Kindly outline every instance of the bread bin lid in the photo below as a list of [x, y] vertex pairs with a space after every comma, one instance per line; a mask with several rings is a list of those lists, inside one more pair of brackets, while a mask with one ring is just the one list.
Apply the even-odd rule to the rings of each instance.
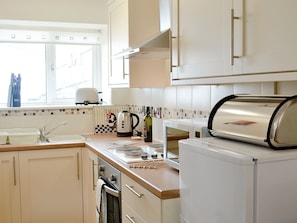
[[208, 128], [212, 136], [227, 138], [267, 146], [276, 149], [297, 148], [297, 95], [291, 96], [268, 96], [246, 95], [230, 95], [220, 100], [212, 109], [208, 122]]

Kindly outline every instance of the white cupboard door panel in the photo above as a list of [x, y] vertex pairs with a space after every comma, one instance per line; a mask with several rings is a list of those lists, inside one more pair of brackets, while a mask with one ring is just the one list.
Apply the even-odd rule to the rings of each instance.
[[128, 33], [129, 29], [128, 22], [129, 24], [128, 17], [128, 1], [126, 0], [124, 1], [118, 1], [109, 12], [110, 30], [110, 40], [112, 44], [110, 45], [111, 49], [111, 56], [120, 52], [125, 49], [129, 48], [129, 35]]
[[[131, 87], [135, 88], [152, 87], [167, 87], [170, 83], [169, 68], [169, 64], [168, 60], [162, 59], [156, 59], [139, 59], [133, 58], [133, 63], [131, 59], [124, 59], [120, 55], [124, 52], [128, 52], [129, 47], [136, 48], [149, 41], [153, 37], [160, 33], [159, 6], [159, 0], [115, 0], [110, 2], [108, 9], [109, 21], [109, 38], [110, 42], [109, 47], [110, 55], [110, 60], [109, 81], [108, 79], [109, 86], [114, 88], [121, 87]], [[151, 81], [144, 81], [146, 80], [153, 80]]]
[[18, 152], [1, 152], [0, 155], [0, 223], [21, 223], [20, 196], [20, 184], [19, 180], [18, 161]]
[[96, 185], [98, 178], [98, 156], [91, 151], [87, 149], [83, 149], [82, 151], [83, 157], [83, 187], [84, 209], [84, 222], [89, 223], [96, 223]]
[[72, 148], [70, 149], [58, 149], [35, 151], [28, 151], [20, 152], [19, 157], [20, 161], [21, 191], [21, 196], [23, 223], [83, 223], [83, 213], [81, 163], [81, 148]]
[[129, 76], [125, 75], [127, 71], [124, 69], [130, 65], [125, 65], [122, 63], [127, 63], [127, 61], [120, 59], [112, 59], [112, 55], [119, 53], [123, 50], [129, 48], [129, 35], [128, 30], [129, 32], [128, 7], [128, 0], [122, 1], [116, 1], [109, 10], [109, 20], [110, 28], [109, 32], [110, 44], [110, 67], [109, 84], [115, 86], [119, 85], [120, 86], [129, 84]]
[[296, 44], [297, 36], [296, 22], [297, 20], [297, 0], [247, 0], [245, 3], [246, 16], [245, 23], [245, 50], [246, 48], [244, 59], [244, 72], [248, 73], [261, 72], [275, 72], [282, 71], [297, 70], [297, 42]]
[[[241, 15], [242, 11], [242, 4], [236, 2], [234, 3], [230, 0], [219, 0], [205, 1], [197, 0], [185, 1], [179, 0], [173, 4], [179, 4], [177, 10], [174, 6], [173, 9], [179, 11], [173, 13], [174, 16], [178, 15], [178, 18], [172, 18], [173, 29], [179, 29], [178, 34], [179, 48], [178, 46], [179, 65], [173, 73], [173, 79], [193, 78], [197, 78], [215, 76], [220, 76], [233, 73], [233, 70], [240, 70], [240, 60], [234, 60], [234, 65], [231, 64], [231, 43], [232, 37], [237, 38], [233, 45], [234, 45], [234, 54], [242, 54], [242, 49], [241, 42], [237, 37], [241, 37], [242, 27], [242, 19]], [[234, 20], [234, 33], [231, 29], [231, 11], [235, 7], [235, 15], [241, 18]], [[176, 54], [173, 50], [173, 66], [176, 62]], [[173, 48], [176, 45], [175, 40], [173, 40]], [[177, 32], [173, 30], [173, 35]], [[173, 21], [177, 19], [177, 22]]]

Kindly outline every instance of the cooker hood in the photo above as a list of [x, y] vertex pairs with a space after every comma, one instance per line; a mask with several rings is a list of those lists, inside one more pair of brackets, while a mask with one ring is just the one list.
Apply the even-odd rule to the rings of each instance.
[[171, 31], [172, 30], [168, 29], [154, 36], [150, 39], [142, 43], [137, 46], [132, 46], [114, 55], [113, 56], [114, 59], [118, 58], [135, 59], [157, 58], [162, 58], [164, 59], [169, 58], [170, 53]]

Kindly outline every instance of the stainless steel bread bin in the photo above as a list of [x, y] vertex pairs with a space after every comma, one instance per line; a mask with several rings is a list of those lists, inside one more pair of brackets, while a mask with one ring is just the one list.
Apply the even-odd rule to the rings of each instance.
[[208, 128], [211, 135], [216, 137], [220, 137], [237, 140], [245, 142], [268, 146], [274, 149], [278, 149], [297, 148], [297, 95], [291, 96], [268, 96], [246, 95], [230, 95], [218, 101], [211, 111], [208, 123]]

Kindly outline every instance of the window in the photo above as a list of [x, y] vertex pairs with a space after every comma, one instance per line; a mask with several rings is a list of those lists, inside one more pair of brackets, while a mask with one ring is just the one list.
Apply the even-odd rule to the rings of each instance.
[[21, 105], [44, 104], [65, 104], [74, 103], [75, 92], [77, 88], [86, 87], [97, 87], [95, 81], [97, 78], [93, 77], [99, 73], [96, 65], [99, 60], [98, 56], [99, 46], [85, 45], [54, 44], [26, 43], [0, 43], [0, 102], [2, 106], [7, 105], [9, 84], [12, 72], [16, 75], [21, 74]]
[[99, 81], [100, 77], [100, 36], [98, 30], [88, 28], [88, 32], [81, 30], [70, 31], [66, 29], [60, 29], [56, 32], [49, 28], [49, 31], [38, 30], [8, 29], [0, 29], [0, 107], [6, 107], [9, 99], [9, 87], [11, 80], [12, 74], [21, 76], [21, 106], [66, 104], [74, 105], [75, 101], [75, 93], [77, 88], [92, 87], [96, 88], [100, 91], [100, 85]]

